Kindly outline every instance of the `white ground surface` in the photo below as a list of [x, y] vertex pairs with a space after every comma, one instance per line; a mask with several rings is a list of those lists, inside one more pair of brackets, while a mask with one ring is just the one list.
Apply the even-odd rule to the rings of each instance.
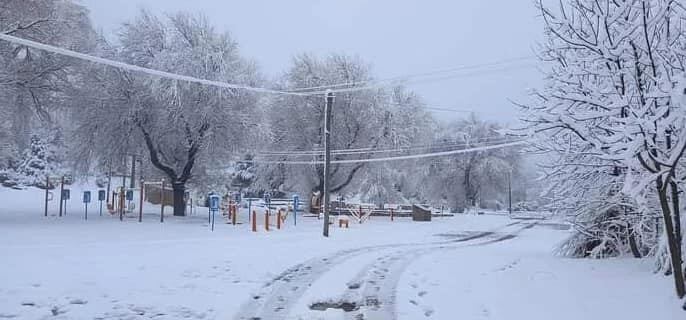
[[413, 223], [403, 218], [392, 222], [376, 217], [364, 225], [352, 224], [346, 231], [333, 227], [330, 239], [322, 239], [320, 220], [299, 217], [297, 228], [290, 216], [283, 230], [264, 232], [264, 216], [260, 214], [258, 234], [250, 232], [246, 213], [242, 212], [239, 226], [226, 225], [218, 216], [215, 232], [208, 231], [206, 211], [182, 220], [167, 216], [166, 222], [160, 225], [158, 208], [146, 205], [143, 224], [132, 215], [123, 222], [114, 217], [97, 215], [97, 204], [90, 204], [89, 221], [84, 221], [79, 189], [73, 190], [66, 217], [56, 218], [57, 202], [50, 202], [50, 217], [43, 217], [42, 194], [39, 190], [15, 191], [0, 189], [0, 318], [29, 319], [233, 319], [410, 319], [683, 319], [686, 315], [673, 297], [670, 279], [651, 273], [650, 264], [631, 259], [579, 260], [554, 257], [550, 250], [568, 233], [531, 221], [513, 220], [500, 216], [460, 216], [436, 219], [430, 223]]

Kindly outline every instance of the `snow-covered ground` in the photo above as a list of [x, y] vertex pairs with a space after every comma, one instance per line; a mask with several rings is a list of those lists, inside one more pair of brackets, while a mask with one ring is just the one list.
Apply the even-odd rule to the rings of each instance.
[[241, 212], [239, 226], [227, 225], [219, 216], [214, 233], [208, 229], [206, 211], [200, 209], [196, 216], [179, 219], [168, 216], [163, 224], [159, 223], [159, 208], [146, 204], [143, 224], [133, 214], [123, 222], [109, 215], [97, 216], [97, 203], [90, 205], [89, 221], [84, 221], [79, 190], [73, 190], [67, 217], [55, 217], [57, 202], [51, 202], [50, 217], [43, 217], [42, 192], [38, 190], [15, 191], [0, 188], [0, 318], [33, 319], [232, 319], [402, 319], [682, 319], [684, 315], [673, 296], [669, 279], [650, 272], [651, 264], [630, 259], [588, 260], [565, 259], [553, 256], [550, 251], [569, 232], [531, 220], [513, 220], [497, 215], [460, 215], [427, 223], [413, 223], [406, 219], [389, 220], [376, 217], [366, 224], [351, 224], [349, 229], [332, 228], [332, 237], [321, 238], [321, 220], [299, 217], [297, 227], [290, 216], [282, 230], [264, 231], [264, 215], [259, 216], [259, 232], [251, 233], [246, 211]]

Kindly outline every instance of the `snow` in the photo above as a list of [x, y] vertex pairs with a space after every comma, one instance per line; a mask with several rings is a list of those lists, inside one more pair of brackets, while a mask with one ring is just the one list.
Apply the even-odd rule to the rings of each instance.
[[636, 319], [682, 319], [684, 315], [670, 287], [669, 278], [653, 274], [651, 260], [640, 264], [634, 259], [625, 258], [598, 260], [559, 258], [550, 255], [551, 247], [564, 238], [564, 233], [551, 229], [540, 228], [534, 232], [523, 232], [515, 242], [462, 248], [458, 251], [445, 251], [429, 254], [412, 264], [406, 271], [401, 281], [398, 295], [400, 319], [424, 319], [426, 313], [431, 313], [431, 319]]
[[[633, 259], [595, 260], [572, 260], [553, 256], [550, 249], [569, 233], [528, 220], [512, 220], [500, 215], [460, 215], [427, 223], [413, 223], [408, 219], [373, 218], [364, 224], [353, 223], [348, 230], [332, 225], [330, 238], [321, 238], [321, 219], [300, 217], [296, 227], [289, 218], [281, 230], [264, 231], [263, 220], [258, 218], [258, 233], [251, 232], [246, 209], [239, 214], [239, 226], [228, 225], [219, 215], [214, 233], [209, 230], [205, 208], [199, 208], [195, 216], [178, 218], [167, 215], [164, 223], [159, 223], [159, 208], [146, 204], [143, 223], [138, 223], [136, 214], [131, 214], [121, 223], [116, 216], [97, 216], [97, 203], [90, 204], [89, 221], [84, 221], [79, 186], [73, 186], [67, 217], [56, 217], [56, 201], [51, 202], [50, 215], [43, 218], [43, 190], [33, 189], [20, 191], [0, 188], [0, 270], [0, 318], [33, 319], [228, 319], [262, 314], [264, 319], [349, 319], [359, 313], [369, 315], [364, 319], [387, 319], [385, 311], [399, 319], [549, 319], [553, 317], [560, 319], [678, 319], [684, 316], [674, 298], [668, 277], [650, 273], [650, 266]], [[357, 310], [346, 312], [339, 309], [311, 310], [310, 305], [319, 302], [340, 302], [346, 300], [357, 303]], [[377, 310], [373, 307], [377, 297], [381, 304]], [[381, 294], [370, 300], [376, 290]]]

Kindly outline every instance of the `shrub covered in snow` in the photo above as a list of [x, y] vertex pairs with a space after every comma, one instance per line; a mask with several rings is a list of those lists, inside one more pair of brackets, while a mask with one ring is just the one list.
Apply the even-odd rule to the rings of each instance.
[[52, 184], [46, 186], [46, 177], [56, 174], [59, 169], [59, 160], [56, 140], [56, 136], [33, 134], [30, 139], [30, 145], [23, 153], [16, 167], [0, 171], [0, 182], [4, 187], [20, 188], [23, 186], [33, 186], [41, 188], [53, 188]]

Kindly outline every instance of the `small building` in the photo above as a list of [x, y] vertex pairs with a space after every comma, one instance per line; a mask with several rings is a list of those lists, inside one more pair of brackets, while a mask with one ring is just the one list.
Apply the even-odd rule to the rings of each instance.
[[432, 214], [431, 209], [420, 205], [413, 205], [412, 208], [412, 217], [413, 221], [431, 221]]

